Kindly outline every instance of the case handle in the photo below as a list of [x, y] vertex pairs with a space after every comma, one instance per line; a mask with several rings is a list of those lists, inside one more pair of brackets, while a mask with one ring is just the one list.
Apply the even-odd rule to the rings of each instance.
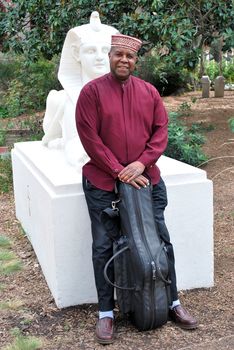
[[107, 282], [114, 287], [118, 289], [125, 290], [132, 290], [132, 291], [136, 289], [136, 287], [125, 287], [119, 286], [114, 283], [111, 281], [110, 280], [107, 274], [107, 271], [109, 266], [112, 261], [125, 251], [129, 249], [129, 247], [127, 246], [125, 246], [113, 255], [106, 264], [104, 270], [104, 276]]

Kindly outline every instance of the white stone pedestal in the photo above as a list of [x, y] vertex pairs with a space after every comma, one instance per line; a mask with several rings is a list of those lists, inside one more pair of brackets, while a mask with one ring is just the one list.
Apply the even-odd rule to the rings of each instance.
[[[90, 222], [81, 183], [81, 177], [74, 168], [67, 164], [61, 151], [57, 150], [49, 150], [42, 145], [40, 141], [16, 143], [12, 153], [14, 188], [15, 197], [16, 215], [32, 244], [37, 256], [48, 285], [58, 307], [65, 307], [80, 304], [97, 302], [91, 257], [91, 241]], [[169, 204], [165, 214], [167, 223], [175, 250], [178, 285], [178, 289], [188, 289], [200, 287], [209, 287], [213, 285], [213, 197], [212, 182], [206, 178], [206, 172], [166, 157], [161, 157], [158, 163], [167, 186]]]

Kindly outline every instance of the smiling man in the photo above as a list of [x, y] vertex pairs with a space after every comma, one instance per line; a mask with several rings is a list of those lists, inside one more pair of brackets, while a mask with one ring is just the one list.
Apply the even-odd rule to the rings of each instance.
[[[154, 214], [155, 221], [161, 238], [165, 243], [168, 255], [171, 284], [171, 307], [169, 311], [171, 319], [184, 329], [193, 329], [197, 327], [197, 322], [180, 304], [177, 291], [173, 249], [164, 219], [164, 211], [167, 204], [167, 196], [165, 186], [156, 163], [166, 148], [168, 139], [167, 130], [168, 118], [159, 93], [152, 85], [132, 75], [137, 59], [137, 53], [141, 46], [141, 40], [129, 36], [121, 35], [113, 35], [109, 56], [111, 72], [86, 84], [79, 96], [76, 109], [76, 123], [80, 139], [91, 160], [83, 166], [83, 187], [91, 220], [93, 243], [93, 262], [99, 307], [99, 318], [96, 328], [96, 337], [99, 343], [106, 344], [113, 342], [114, 336], [114, 329], [113, 325], [114, 293], [113, 289], [105, 280], [103, 271], [106, 263], [113, 254], [113, 242], [108, 236], [100, 218], [102, 210], [109, 206], [116, 199], [115, 184], [118, 180], [128, 183], [138, 189], [151, 182]], [[109, 275], [113, 281], [114, 272], [112, 265]]]

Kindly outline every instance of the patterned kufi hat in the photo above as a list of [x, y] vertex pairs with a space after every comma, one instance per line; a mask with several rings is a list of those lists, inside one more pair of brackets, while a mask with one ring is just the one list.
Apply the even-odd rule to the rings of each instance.
[[139, 52], [137, 51], [141, 48], [142, 42], [142, 41], [134, 37], [129, 36], [120, 34], [116, 34], [118, 35], [112, 35], [111, 46], [125, 48], [129, 49], [135, 52]]

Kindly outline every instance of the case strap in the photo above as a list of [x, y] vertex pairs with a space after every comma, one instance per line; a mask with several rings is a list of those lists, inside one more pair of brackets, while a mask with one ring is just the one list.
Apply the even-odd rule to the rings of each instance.
[[162, 252], [165, 247], [165, 243], [163, 241], [160, 246], [159, 252], [158, 253], [156, 257], [156, 271], [158, 272], [156, 272], [159, 278], [165, 283], [169, 285], [170, 283], [171, 285], [171, 280], [168, 279], [168, 280], [164, 278], [164, 277], [161, 272], [160, 265], [160, 257]]
[[[107, 282], [114, 287], [118, 289], [125, 290], [137, 290], [136, 286], [132, 287], [127, 287], [119, 286], [111, 281], [110, 280], [107, 273], [108, 268], [111, 262], [127, 250], [130, 249], [129, 246], [125, 246], [113, 255], [106, 264], [104, 270], [104, 277]], [[161, 272], [159, 261], [161, 254], [165, 246], [165, 243], [163, 242], [160, 247], [159, 251], [156, 258], [156, 273], [159, 278], [160, 279], [166, 284], [170, 285], [171, 283], [171, 281], [164, 278], [164, 277]]]
[[104, 270], [104, 276], [107, 282], [114, 287], [118, 289], [125, 290], [132, 290], [132, 291], [136, 289], [136, 287], [125, 287], [119, 286], [114, 283], [111, 281], [110, 280], [107, 274], [107, 271], [109, 266], [111, 262], [121, 254], [130, 248], [127, 246], [125, 246], [113, 255], [106, 264]]

